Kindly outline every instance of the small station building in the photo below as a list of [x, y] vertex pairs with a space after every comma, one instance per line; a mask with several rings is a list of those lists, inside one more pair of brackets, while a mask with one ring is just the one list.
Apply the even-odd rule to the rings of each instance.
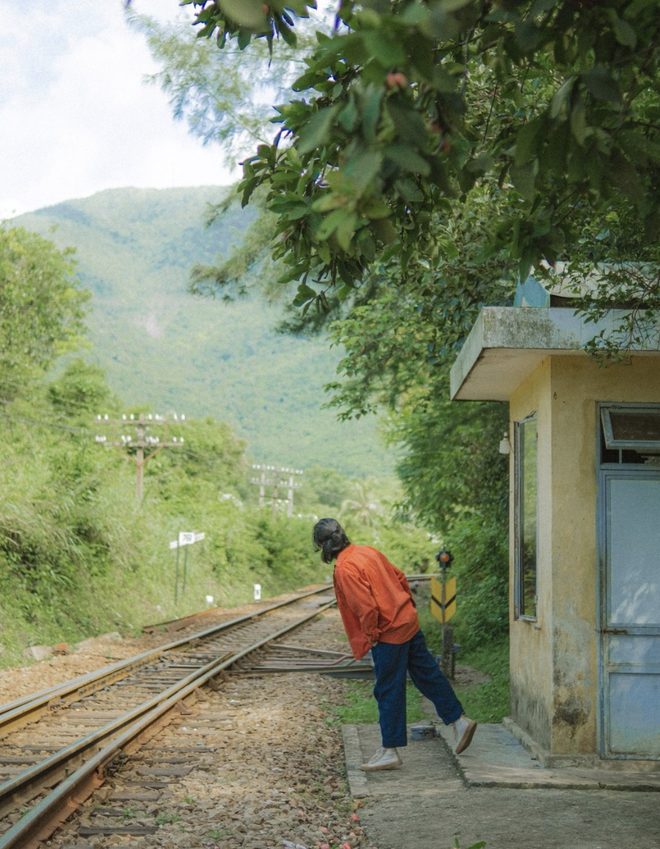
[[[660, 344], [633, 351], [628, 361], [603, 367], [581, 349], [604, 325], [585, 324], [570, 307], [484, 307], [451, 371], [451, 395], [457, 401], [495, 400], [509, 403], [510, 427], [500, 449], [510, 456], [510, 590], [511, 716], [504, 724], [548, 766], [611, 759], [660, 760]], [[614, 310], [607, 319], [613, 327], [622, 316]]]

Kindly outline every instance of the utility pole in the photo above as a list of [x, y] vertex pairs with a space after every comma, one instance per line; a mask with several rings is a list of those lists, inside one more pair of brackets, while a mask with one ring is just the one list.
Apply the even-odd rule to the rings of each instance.
[[[116, 447], [129, 459], [136, 464], [136, 497], [139, 504], [142, 500], [144, 481], [144, 467], [149, 460], [164, 448], [173, 447], [181, 447], [184, 443], [184, 437], [173, 436], [168, 442], [168, 430], [171, 424], [164, 417], [157, 415], [140, 413], [136, 418], [133, 414], [123, 415], [121, 420], [110, 421], [108, 416], [97, 415], [97, 423], [101, 422], [113, 428], [115, 438], [109, 441], [105, 435], [97, 435], [94, 441], [107, 447]], [[117, 439], [117, 431], [119, 427], [129, 429], [134, 428], [135, 436], [131, 434], [121, 434]], [[180, 416], [174, 415], [174, 420], [178, 423], [185, 423], [185, 415]]]
[[[295, 476], [301, 476], [304, 471], [285, 467], [266, 465], [253, 465], [252, 468], [260, 473], [258, 477], [251, 478], [251, 483], [259, 486], [259, 507], [265, 506], [267, 486], [272, 488], [272, 512], [274, 516], [280, 505], [286, 504], [287, 516], [293, 516], [293, 500], [294, 490], [300, 488], [302, 484], [295, 480]], [[283, 499], [279, 497], [280, 488], [286, 488], [287, 498]]]

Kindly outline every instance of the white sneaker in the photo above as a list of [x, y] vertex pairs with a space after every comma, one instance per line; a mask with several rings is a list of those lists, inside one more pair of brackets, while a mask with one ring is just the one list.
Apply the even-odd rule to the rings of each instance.
[[399, 767], [402, 763], [396, 748], [387, 748], [381, 747], [367, 763], [361, 765], [360, 769], [364, 771], [380, 770], [391, 769]]
[[478, 724], [470, 719], [463, 714], [453, 724], [455, 737], [457, 742], [454, 750], [457, 755], [463, 752], [471, 743]]

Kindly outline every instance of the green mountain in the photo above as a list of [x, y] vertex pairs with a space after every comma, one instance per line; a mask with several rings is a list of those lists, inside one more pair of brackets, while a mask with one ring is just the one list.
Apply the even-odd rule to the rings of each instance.
[[225, 255], [250, 220], [251, 211], [232, 208], [209, 228], [203, 224], [208, 203], [217, 203], [228, 189], [213, 186], [162, 190], [130, 188], [104, 191], [86, 199], [72, 200], [17, 217], [10, 222], [49, 237], [59, 247], [76, 247], [80, 279], [93, 292], [92, 311], [88, 321], [91, 347], [84, 359], [104, 367], [110, 386], [126, 404], [148, 405], [154, 413], [177, 413], [196, 418], [209, 415], [226, 422], [248, 442], [248, 453], [255, 462], [303, 467], [318, 463], [351, 476], [388, 475], [394, 459], [377, 442], [375, 418], [340, 424], [332, 411], [321, 409], [327, 399], [322, 386], [334, 378], [340, 351], [330, 350], [327, 341], [279, 335], [272, 330], [278, 317], [274, 309], [253, 300], [234, 303], [196, 298], [187, 292], [188, 271], [195, 262], [212, 263]]

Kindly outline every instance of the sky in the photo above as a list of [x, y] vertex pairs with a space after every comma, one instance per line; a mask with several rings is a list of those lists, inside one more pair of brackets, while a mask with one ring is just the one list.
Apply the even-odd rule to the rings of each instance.
[[[124, 0], [0, 0], [0, 220], [68, 200], [87, 197], [107, 188], [162, 188], [230, 183], [241, 175], [238, 168], [233, 173], [224, 166], [218, 146], [206, 146], [188, 133], [184, 122], [174, 122], [167, 99], [157, 86], [144, 83], [144, 76], [157, 70], [143, 36], [129, 28], [123, 17]], [[182, 26], [190, 26], [191, 10], [178, 8], [178, 0], [132, 0], [132, 9], [162, 19], [182, 18]]]

